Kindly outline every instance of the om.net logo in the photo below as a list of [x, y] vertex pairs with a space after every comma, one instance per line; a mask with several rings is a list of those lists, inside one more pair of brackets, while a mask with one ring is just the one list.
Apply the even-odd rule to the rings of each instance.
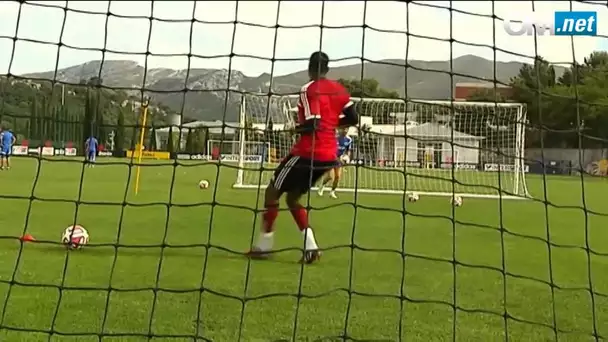
[[597, 12], [585, 11], [578, 11], [576, 12], [555, 12], [553, 18], [553, 22], [546, 16], [540, 17], [534, 14], [516, 19], [504, 19], [504, 30], [512, 36], [533, 35], [536, 31], [536, 35], [541, 36], [546, 34], [558, 36], [597, 36]]

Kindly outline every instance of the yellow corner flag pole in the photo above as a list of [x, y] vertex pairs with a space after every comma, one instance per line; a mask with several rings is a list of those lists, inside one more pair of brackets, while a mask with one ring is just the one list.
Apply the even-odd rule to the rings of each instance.
[[146, 127], [148, 110], [148, 101], [146, 100], [142, 105], [142, 124], [138, 147], [137, 148], [137, 163], [136, 168], [135, 189], [135, 194], [138, 194], [140, 178], [140, 167], [142, 159], [143, 151], [143, 146]]

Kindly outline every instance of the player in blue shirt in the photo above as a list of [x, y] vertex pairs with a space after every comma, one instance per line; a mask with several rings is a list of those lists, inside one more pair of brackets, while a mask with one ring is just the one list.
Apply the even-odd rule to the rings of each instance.
[[88, 162], [90, 167], [93, 167], [96, 160], [96, 156], [98, 147], [98, 143], [97, 139], [93, 136], [90, 136], [85, 142], [85, 161], [87, 161]]
[[342, 168], [344, 164], [348, 164], [350, 160], [350, 153], [353, 140], [348, 134], [348, 128], [341, 128], [338, 130], [337, 149], [337, 156], [341, 164], [335, 168], [326, 175], [318, 191], [319, 196], [323, 196], [324, 190], [328, 183], [333, 180], [331, 189], [330, 193], [330, 197], [335, 199], [337, 196], [335, 192], [340, 180], [342, 172]]
[[16, 143], [16, 138], [11, 130], [3, 127], [0, 134], [0, 170], [9, 169], [11, 165], [10, 162], [10, 157], [12, 153], [12, 146]]

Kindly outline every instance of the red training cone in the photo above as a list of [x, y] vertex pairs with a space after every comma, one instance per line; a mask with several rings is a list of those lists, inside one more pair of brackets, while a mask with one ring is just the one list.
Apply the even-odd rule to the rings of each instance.
[[36, 239], [30, 234], [27, 234], [23, 235], [20, 239], [21, 241], [26, 242], [36, 241]]

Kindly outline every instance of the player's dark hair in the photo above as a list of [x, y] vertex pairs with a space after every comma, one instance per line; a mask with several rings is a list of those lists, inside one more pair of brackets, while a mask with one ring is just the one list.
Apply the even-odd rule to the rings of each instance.
[[321, 51], [317, 51], [319, 52], [315, 52], [310, 56], [308, 68], [309, 73], [311, 76], [322, 77], [328, 73], [329, 69], [329, 58], [327, 54]]

